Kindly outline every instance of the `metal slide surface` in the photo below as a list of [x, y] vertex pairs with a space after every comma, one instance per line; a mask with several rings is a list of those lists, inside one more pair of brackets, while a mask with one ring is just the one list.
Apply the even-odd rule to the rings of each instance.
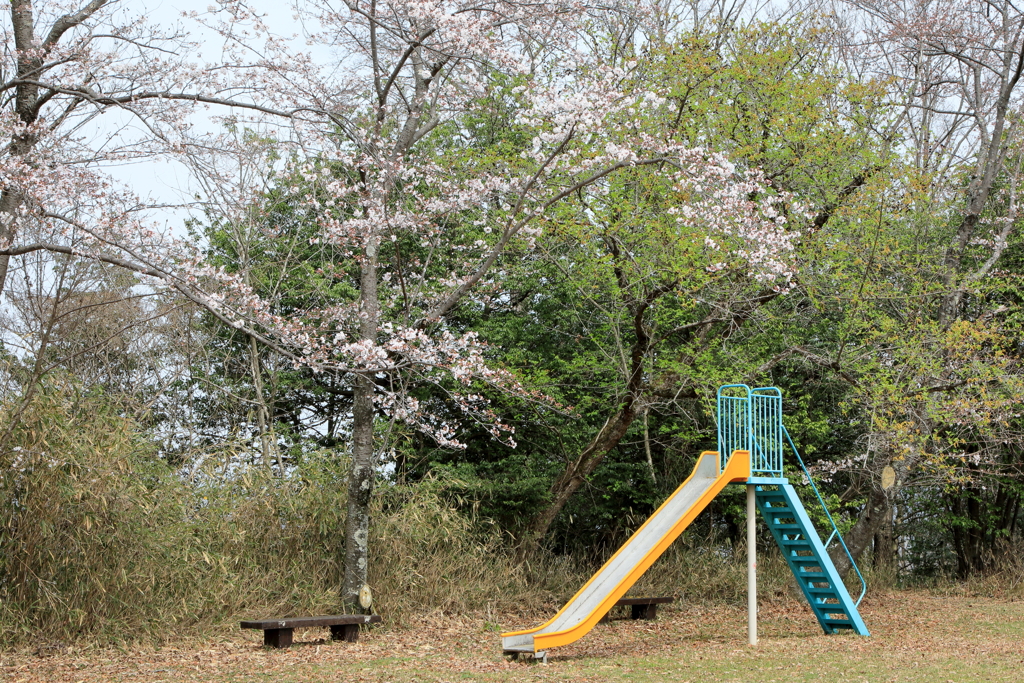
[[748, 452], [736, 450], [722, 472], [718, 473], [718, 452], [703, 452], [689, 478], [685, 481], [552, 619], [533, 629], [502, 634], [502, 644], [504, 652], [528, 652], [539, 653], [553, 647], [569, 644], [584, 636], [614, 605], [728, 483], [735, 481], [745, 481], [750, 475], [750, 457]]

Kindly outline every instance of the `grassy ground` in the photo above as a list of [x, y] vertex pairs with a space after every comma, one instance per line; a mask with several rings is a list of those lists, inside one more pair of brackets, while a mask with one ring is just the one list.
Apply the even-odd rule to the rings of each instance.
[[11, 683], [46, 681], [77, 682], [280, 681], [410, 682], [501, 681], [732, 681], [753, 682], [844, 681], [955, 682], [1024, 680], [1024, 602], [971, 597], [944, 597], [922, 592], [902, 592], [868, 597], [861, 610], [873, 636], [823, 636], [807, 609], [796, 602], [781, 601], [761, 606], [761, 645], [755, 649], [746, 646], [744, 609], [685, 605], [662, 608], [658, 622], [611, 621], [575, 644], [553, 651], [548, 664], [508, 662], [500, 655], [499, 630], [532, 625], [531, 618], [461, 617], [434, 614], [413, 623], [365, 632], [356, 644], [325, 641], [326, 630], [296, 631], [296, 645], [282, 652], [262, 649], [260, 632], [229, 632], [219, 640], [181, 642], [155, 649], [137, 648], [118, 650], [77, 649], [49, 643], [30, 651], [0, 653], [0, 680]]

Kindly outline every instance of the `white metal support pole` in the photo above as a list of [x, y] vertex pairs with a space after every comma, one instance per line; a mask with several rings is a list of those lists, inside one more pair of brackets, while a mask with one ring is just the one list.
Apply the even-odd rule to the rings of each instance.
[[748, 556], [747, 561], [748, 596], [748, 644], [755, 647], [758, 643], [757, 628], [757, 589], [756, 566], [756, 528], [755, 505], [755, 486], [748, 484], [746, 488], [747, 543]]

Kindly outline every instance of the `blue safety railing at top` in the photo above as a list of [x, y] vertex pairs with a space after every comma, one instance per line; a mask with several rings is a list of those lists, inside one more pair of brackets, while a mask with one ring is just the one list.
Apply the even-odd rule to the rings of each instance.
[[720, 470], [724, 468], [728, 459], [735, 450], [747, 450], [751, 455], [751, 476], [781, 477], [783, 469], [782, 399], [780, 390], [774, 387], [751, 388], [744, 384], [733, 384], [720, 387], [717, 394], [718, 428], [718, 451], [720, 455]]
[[783, 445], [787, 442], [832, 528], [832, 532], [824, 544], [825, 550], [837, 537], [863, 587], [855, 605], [859, 605], [866, 591], [866, 583], [842, 537], [834, 520], [782, 421], [782, 392], [776, 387], [751, 388], [744, 384], [721, 385], [717, 393], [718, 447], [720, 462], [720, 471], [724, 470], [728, 459], [735, 450], [747, 450], [751, 455], [751, 477], [781, 478], [783, 474]]
[[752, 417], [750, 409], [750, 389], [745, 383], [721, 386], [717, 393], [718, 450], [720, 459], [719, 472], [724, 470], [729, 459], [735, 450], [751, 450], [750, 439], [752, 432]]

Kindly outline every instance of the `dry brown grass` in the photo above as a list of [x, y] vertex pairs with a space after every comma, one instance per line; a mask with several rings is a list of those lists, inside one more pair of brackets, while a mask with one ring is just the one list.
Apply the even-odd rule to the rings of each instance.
[[745, 645], [745, 612], [741, 607], [684, 602], [665, 609], [657, 622], [616, 621], [598, 627], [578, 643], [553, 651], [548, 666], [504, 661], [496, 629], [530, 625], [541, 615], [431, 612], [407, 620], [405, 627], [384, 627], [365, 633], [357, 644], [331, 643], [323, 630], [298, 631], [296, 647], [283, 651], [262, 649], [259, 633], [234, 630], [217, 638], [183, 639], [163, 647], [122, 650], [94, 648], [11, 652], [0, 656], [0, 679], [14, 683], [71, 681], [123, 683], [197, 681], [300, 681], [343, 680], [355, 683], [479, 681], [742, 681], [746, 683], [809, 681], [930, 682], [1019, 681], [1024, 661], [1024, 602], [983, 598], [943, 597], [922, 590], [870, 595], [861, 610], [873, 636], [823, 636], [806, 606], [787, 598], [761, 601], [761, 646], [752, 650]]

